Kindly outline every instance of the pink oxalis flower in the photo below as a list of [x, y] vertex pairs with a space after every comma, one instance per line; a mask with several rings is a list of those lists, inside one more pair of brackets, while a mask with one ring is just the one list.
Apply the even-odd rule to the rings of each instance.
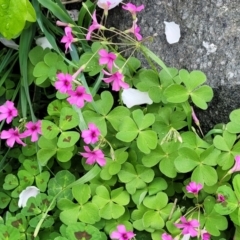
[[112, 90], [114, 91], [118, 91], [122, 88], [127, 89], [129, 88], [129, 85], [128, 84], [124, 82], [124, 75], [119, 71], [115, 73], [109, 73], [104, 70], [102, 71], [107, 75], [111, 77], [103, 78], [104, 83], [105, 82], [108, 83], [112, 83]]
[[61, 93], [67, 93], [67, 91], [72, 90], [72, 80], [73, 80], [71, 75], [69, 74], [60, 73], [58, 74], [57, 75], [57, 80], [54, 85], [57, 90]]
[[67, 101], [71, 104], [75, 105], [80, 108], [82, 108], [84, 105], [84, 101], [91, 102], [92, 100], [92, 96], [90, 94], [86, 93], [86, 91], [84, 87], [82, 86], [78, 86], [75, 91], [71, 90], [68, 91], [67, 93], [68, 93], [70, 97], [66, 99], [68, 100]]
[[117, 227], [117, 231], [113, 231], [110, 236], [111, 239], [120, 240], [128, 240], [132, 239], [135, 235], [132, 231], [127, 231], [125, 226], [123, 225], [118, 225]]
[[199, 191], [203, 188], [203, 185], [199, 183], [194, 182], [190, 182], [186, 187], [187, 192], [190, 193], [194, 193], [192, 194], [197, 195]]
[[31, 142], [36, 142], [38, 140], [39, 136], [40, 135], [42, 134], [41, 127], [41, 122], [39, 119], [38, 121], [34, 123], [35, 122], [31, 122], [31, 121], [25, 124], [25, 127], [28, 129], [24, 131], [21, 135], [22, 137], [26, 137], [31, 136]]
[[99, 134], [100, 136], [100, 131], [95, 124], [91, 123], [89, 123], [88, 126], [88, 130], [84, 130], [82, 131], [82, 135], [81, 135], [83, 139], [86, 144], [91, 144], [89, 143], [93, 144], [97, 142], [98, 140]]
[[133, 24], [131, 28], [125, 31], [127, 33], [133, 33], [139, 42], [140, 41], [142, 40], [142, 37], [139, 32], [140, 32], [140, 28], [137, 24], [137, 19], [133, 21]]
[[92, 23], [88, 29], [88, 32], [86, 36], [86, 40], [90, 40], [91, 39], [91, 35], [94, 30], [103, 29], [105, 29], [105, 27], [98, 23], [96, 16], [96, 10], [95, 10], [92, 16]]
[[67, 26], [66, 28], [65, 26], [65, 34], [61, 40], [61, 43], [65, 43], [65, 53], [66, 53], [68, 49], [72, 50], [71, 47], [72, 42], [74, 42], [74, 38], [72, 34], [72, 28]]
[[210, 240], [211, 235], [204, 229], [202, 230], [201, 230], [200, 234], [201, 232], [201, 236], [202, 240]]
[[195, 229], [200, 225], [198, 221], [195, 219], [189, 221], [183, 216], [181, 217], [180, 218], [181, 223], [177, 224], [175, 224], [176, 227], [180, 229], [184, 229], [182, 230], [182, 234], [190, 234], [191, 237], [196, 237], [198, 235], [198, 231]]
[[161, 239], [164, 240], [173, 240], [172, 236], [166, 233], [164, 233], [161, 235]]
[[98, 52], [100, 56], [99, 60], [99, 64], [102, 65], [107, 64], [108, 69], [111, 71], [112, 71], [112, 69], [114, 62], [116, 58], [116, 55], [113, 53], [112, 52], [108, 53], [105, 49], [100, 49], [102, 50], [98, 50], [100, 51]]
[[228, 171], [229, 174], [233, 174], [232, 173], [240, 171], [240, 155], [237, 155], [235, 158], [235, 163], [233, 167]]
[[221, 194], [217, 194], [217, 202], [221, 202], [221, 203], [225, 201], [225, 196]]
[[132, 15], [133, 19], [136, 19], [136, 13], [142, 11], [144, 9], [144, 5], [143, 4], [139, 6], [137, 6], [131, 3], [128, 3], [124, 5], [123, 4], [122, 8], [129, 11]]
[[13, 129], [13, 128], [9, 129], [8, 131], [4, 130], [1, 132], [0, 137], [2, 139], [7, 139], [6, 144], [10, 147], [14, 147], [12, 146], [16, 143], [15, 142], [24, 146], [25, 146], [27, 145], [23, 142], [22, 142], [21, 138], [24, 138], [24, 136], [22, 136], [19, 132], [18, 128]]
[[86, 164], [92, 165], [97, 162], [100, 166], [104, 166], [106, 163], [106, 159], [105, 161], [104, 155], [102, 151], [102, 150], [99, 149], [95, 150], [91, 150], [88, 146], [84, 146], [84, 150], [87, 152], [81, 153], [80, 153], [83, 157], [87, 159], [86, 162]]
[[8, 101], [8, 100], [4, 103], [5, 104], [0, 106], [0, 121], [1, 121], [5, 119], [7, 120], [5, 121], [9, 124], [13, 119], [15, 117], [18, 115], [18, 110], [14, 107], [14, 103], [12, 101]]

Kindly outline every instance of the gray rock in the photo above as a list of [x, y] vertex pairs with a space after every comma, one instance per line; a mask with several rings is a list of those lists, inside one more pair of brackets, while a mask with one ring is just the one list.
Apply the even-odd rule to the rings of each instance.
[[[202, 113], [200, 117], [208, 129], [212, 128], [215, 123], [228, 122], [228, 115], [233, 109], [240, 108], [240, 96], [239, 94], [240, 74], [240, 7], [239, 0], [196, 0], [192, 1], [186, 0], [131, 0], [131, 2], [137, 5], [144, 4], [145, 8], [142, 12], [138, 14], [138, 23], [141, 28], [142, 37], [155, 36], [152, 43], [146, 41], [146, 45], [164, 61], [167, 66], [175, 67], [179, 69], [184, 68], [190, 71], [197, 69], [203, 71], [207, 76], [207, 83], [214, 88], [215, 96], [206, 114]], [[116, 27], [123, 29], [130, 28], [132, 24], [131, 15], [119, 7], [111, 10], [109, 20]], [[181, 37], [179, 42], [174, 44], [170, 44], [166, 41], [164, 21], [173, 21], [180, 25], [181, 33]]]

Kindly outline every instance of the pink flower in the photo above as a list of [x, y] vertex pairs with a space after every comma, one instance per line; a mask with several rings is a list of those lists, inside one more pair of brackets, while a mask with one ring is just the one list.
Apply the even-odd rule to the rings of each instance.
[[127, 231], [124, 225], [118, 225], [117, 227], [117, 231], [113, 231], [110, 236], [111, 239], [124, 240], [128, 240], [132, 239], [135, 235], [132, 231]]
[[56, 89], [61, 93], [67, 93], [67, 91], [72, 90], [72, 80], [73, 80], [71, 75], [69, 74], [60, 73], [56, 75], [58, 80], [54, 83], [56, 84], [54, 84]]
[[67, 52], [68, 48], [71, 50], [72, 50], [71, 47], [72, 42], [74, 42], [75, 41], [72, 34], [72, 28], [70, 27], [65, 27], [65, 34], [61, 40], [61, 43], [65, 43], [65, 53]]
[[234, 173], [235, 172], [240, 171], [240, 155], [237, 155], [235, 158], [235, 165], [227, 172], [230, 174]]
[[122, 8], [129, 11], [132, 15], [133, 19], [136, 19], [136, 13], [142, 11], [144, 9], [144, 5], [143, 4], [137, 7], [137, 6], [131, 3], [128, 3], [124, 5], [123, 4]]
[[217, 202], [224, 202], [225, 200], [225, 196], [221, 194], [217, 194]]
[[21, 135], [22, 137], [26, 137], [31, 136], [31, 142], [35, 142], [37, 141], [39, 136], [37, 136], [42, 134], [41, 127], [41, 122], [39, 119], [36, 123], [32, 122], [31, 121], [25, 124], [25, 127], [28, 129], [24, 131]]
[[201, 231], [201, 236], [202, 240], [210, 240], [211, 235], [204, 229], [202, 230]]
[[112, 71], [112, 67], [114, 63], [115, 58], [116, 60], [116, 56], [115, 54], [110, 52], [109, 54], [105, 49], [100, 49], [102, 50], [98, 50], [100, 51], [98, 52], [100, 56], [99, 63], [101, 65], [107, 64], [108, 69], [111, 71]]
[[162, 239], [163, 240], [173, 240], [172, 236], [166, 233], [164, 233], [161, 235]]
[[13, 119], [15, 117], [18, 115], [18, 110], [14, 107], [14, 103], [12, 101], [8, 101], [8, 100], [4, 103], [5, 104], [0, 106], [0, 121], [1, 121], [5, 119], [7, 120], [5, 121], [9, 124]]
[[15, 143], [16, 142], [21, 145], [26, 146], [26, 144], [19, 138], [24, 138], [24, 136], [22, 136], [19, 132], [18, 128], [13, 129], [13, 128], [9, 129], [8, 131], [4, 130], [1, 132], [0, 137], [2, 139], [7, 139], [6, 143], [9, 147], [13, 147], [13, 146]]
[[56, 25], [58, 26], [62, 26], [66, 27], [70, 25], [69, 24], [64, 22], [62, 22], [58, 20], [57, 22], [56, 20]]
[[98, 140], [98, 136], [99, 138], [100, 132], [98, 128], [97, 128], [95, 124], [91, 123], [90, 122], [88, 126], [89, 130], [83, 130], [82, 133], [82, 138], [84, 138], [84, 142], [87, 144], [93, 144], [97, 142]]
[[119, 91], [121, 87], [128, 90], [129, 86], [128, 84], [124, 82], [124, 75], [119, 71], [115, 73], [112, 74], [107, 72], [104, 69], [103, 71], [106, 75], [111, 76], [107, 78], [103, 78], [103, 81], [107, 83], [112, 83], [112, 90], [115, 91]]
[[87, 146], [84, 146], [84, 150], [87, 151], [83, 153], [79, 153], [85, 158], [87, 158], [86, 163], [87, 164], [92, 165], [97, 162], [100, 166], [104, 166], [106, 163], [106, 159], [105, 161], [104, 155], [102, 151], [102, 150], [99, 149], [95, 150], [89, 150], [91, 149]]
[[197, 195], [199, 191], [203, 188], [203, 185], [199, 183], [194, 182], [190, 182], [186, 187], [187, 192], [190, 193], [194, 193], [192, 194]]
[[198, 226], [200, 225], [198, 221], [194, 219], [189, 221], [188, 222], [184, 216], [182, 216], [181, 218], [180, 216], [181, 223], [179, 224], [175, 224], [176, 227], [181, 229], [182, 227], [183, 231], [182, 229], [182, 234], [190, 234], [191, 237], [194, 237], [198, 235], [198, 231], [194, 228], [200, 227]]
[[86, 93], [86, 91], [84, 87], [82, 86], [78, 86], [75, 91], [71, 90], [70, 89], [67, 93], [71, 96], [66, 100], [71, 104], [78, 106], [76, 107], [82, 108], [84, 105], [84, 101], [91, 102], [92, 100], [92, 96], [90, 94]]
[[140, 32], [140, 27], [137, 27], [139, 26], [135, 23], [137, 23], [137, 19], [133, 21], [133, 23], [132, 28], [129, 29], [124, 32], [129, 33], [133, 33], [139, 42], [140, 41], [142, 40], [142, 37], [139, 32]]
[[195, 113], [193, 108], [191, 108], [192, 110], [192, 117], [194, 121], [194, 122], [198, 127], [200, 124], [200, 123]]
[[89, 29], [88, 27], [88, 32], [86, 36], [86, 40], [90, 40], [91, 39], [91, 35], [94, 30], [101, 29], [105, 29], [105, 27], [98, 23], [96, 16], [96, 10], [95, 10], [92, 16], [92, 25], [90, 25]]

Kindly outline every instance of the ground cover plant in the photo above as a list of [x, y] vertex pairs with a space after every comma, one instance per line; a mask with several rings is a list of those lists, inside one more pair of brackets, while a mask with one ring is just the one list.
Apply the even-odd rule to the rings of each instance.
[[[191, 71], [167, 67], [162, 60], [143, 44], [153, 37], [142, 37], [137, 17], [144, 9], [144, 4], [136, 6], [130, 3], [121, 2], [121, 11], [129, 12], [129, 28], [120, 30], [106, 25], [107, 17], [113, 7], [122, 1], [99, 0], [96, 4], [88, 0], [81, 4], [78, 21], [73, 21], [60, 1], [38, 0], [23, 0], [18, 2], [19, 6], [11, 5], [8, 1], [2, 0], [1, 7], [5, 12], [5, 16], [0, 15], [5, 27], [0, 27], [0, 32], [5, 39], [14, 38], [19, 45], [18, 52], [4, 47], [0, 53], [0, 67], [1, 71], [0, 88], [0, 183], [0, 239], [89, 240], [117, 239], [121, 240], [140, 239], [167, 240], [188, 239], [217, 240], [240, 239], [240, 216], [239, 212], [240, 192], [240, 143], [239, 139], [240, 127], [240, 110], [236, 109], [231, 113], [227, 124], [219, 124], [206, 133], [201, 130], [200, 122], [193, 109], [206, 109], [213, 96], [212, 88], [204, 83], [207, 79], [204, 73], [198, 70]], [[145, 67], [136, 56], [142, 53], [150, 65]], [[41, 46], [36, 46], [33, 40], [40, 36], [44, 37], [40, 42]], [[17, 14], [18, 18], [5, 17], [13, 13]], [[23, 9], [23, 12], [16, 11], [17, 7]]]

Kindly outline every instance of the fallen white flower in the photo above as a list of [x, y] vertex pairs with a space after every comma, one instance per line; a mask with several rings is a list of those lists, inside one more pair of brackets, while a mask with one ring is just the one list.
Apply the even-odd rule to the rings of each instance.
[[51, 44], [49, 42], [46, 37], [41, 37], [37, 39], [36, 40], [36, 45], [40, 46], [44, 49], [48, 48], [51, 49], [53, 48]]
[[28, 186], [27, 188], [20, 193], [19, 198], [18, 205], [19, 209], [21, 207], [25, 207], [29, 198], [32, 197], [36, 197], [40, 192], [40, 191], [37, 187], [33, 186]]
[[174, 22], [168, 22], [164, 21], [165, 27], [165, 32], [167, 40], [168, 43], [170, 44], [177, 43], [179, 40], [181, 35], [180, 34], [180, 26]]
[[125, 105], [129, 108], [130, 108], [136, 105], [147, 104], [152, 104], [153, 102], [150, 98], [147, 92], [142, 92], [136, 89], [130, 88], [126, 89], [124, 89], [122, 93], [122, 100]]
[[[115, 7], [121, 2], [124, 0], [98, 0], [97, 4], [98, 6], [99, 7], [105, 10], [109, 9], [107, 10], [109, 10]], [[107, 5], [110, 4], [109, 6]]]
[[14, 42], [15, 41], [5, 39], [5, 38], [0, 37], [0, 42], [2, 42], [2, 44], [3, 44], [7, 47], [17, 50], [19, 49], [19, 45]]

